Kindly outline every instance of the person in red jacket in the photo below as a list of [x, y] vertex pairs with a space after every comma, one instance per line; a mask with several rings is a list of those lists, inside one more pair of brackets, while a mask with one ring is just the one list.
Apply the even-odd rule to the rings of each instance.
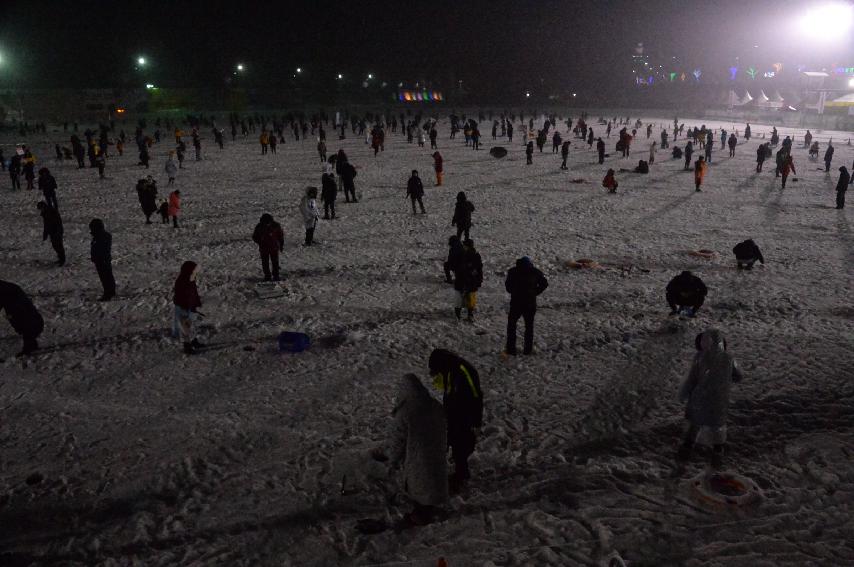
[[437, 150], [432, 155], [434, 162], [434, 168], [436, 175], [436, 185], [440, 187], [443, 183], [443, 159], [441, 155]]
[[786, 188], [786, 182], [789, 175], [793, 173], [797, 175], [791, 154], [788, 154], [785, 158], [783, 162], [781, 170], [782, 176], [782, 188]]
[[196, 353], [196, 349], [204, 347], [195, 336], [194, 321], [199, 315], [197, 310], [202, 304], [198, 292], [196, 281], [199, 267], [195, 262], [187, 261], [182, 264], [179, 276], [175, 281], [173, 301], [175, 307], [172, 333], [175, 338], [180, 336], [183, 342], [184, 353], [190, 355]]
[[284, 239], [283, 231], [280, 224], [274, 221], [272, 215], [266, 213], [261, 216], [260, 220], [253, 233], [252, 239], [258, 245], [262, 263], [262, 268], [265, 281], [271, 281], [271, 276], [270, 263], [272, 263], [272, 281], [279, 281], [279, 252], [283, 251]]
[[168, 216], [172, 217], [173, 223], [173, 227], [178, 229], [178, 217], [180, 213], [180, 191], [176, 189], [176, 190], [170, 193], [168, 203]]
[[609, 190], [610, 193], [615, 193], [618, 186], [618, 183], [615, 178], [615, 173], [613, 169], [609, 169], [606, 175], [603, 180], [602, 185]]

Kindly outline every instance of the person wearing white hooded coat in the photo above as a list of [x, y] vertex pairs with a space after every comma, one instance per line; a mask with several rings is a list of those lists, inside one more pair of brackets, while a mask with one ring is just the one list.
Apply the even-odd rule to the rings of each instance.
[[726, 437], [726, 421], [729, 404], [729, 396], [732, 383], [742, 380], [742, 374], [733, 358], [726, 350], [726, 343], [722, 333], [716, 329], [710, 329], [697, 336], [696, 341], [697, 351], [689, 375], [680, 388], [679, 400], [686, 403], [686, 417], [689, 423], [689, 429], [678, 455], [684, 459], [689, 457], [695, 441], [700, 433], [711, 440], [714, 449], [713, 464], [719, 465], [722, 460], [725, 449]]
[[414, 523], [428, 523], [448, 501], [447, 450], [446, 420], [442, 404], [433, 398], [417, 376], [413, 374], [407, 374], [401, 379], [398, 394], [393, 412], [394, 421], [389, 450], [389, 460], [392, 467], [402, 467], [405, 490], [415, 504], [415, 510], [411, 516]]
[[309, 246], [313, 244], [314, 232], [318, 221], [319, 213], [316, 201], [318, 191], [316, 187], [308, 187], [305, 194], [301, 200], [299, 206], [300, 214], [305, 226], [305, 240], [304, 245]]

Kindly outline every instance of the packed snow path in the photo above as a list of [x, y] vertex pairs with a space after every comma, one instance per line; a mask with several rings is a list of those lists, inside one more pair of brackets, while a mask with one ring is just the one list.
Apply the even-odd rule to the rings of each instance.
[[[168, 194], [163, 166], [171, 135], [153, 149], [151, 170], [139, 168], [131, 141], [123, 158], [110, 157], [103, 182], [95, 170], [52, 161], [54, 141], [68, 142], [60, 131], [27, 140], [58, 180], [69, 265], [57, 268], [35, 207], [41, 192], [10, 192], [7, 177], [0, 178], [0, 276], [27, 290], [45, 318], [44, 353], [24, 361], [12, 359], [21, 341], [4, 321], [0, 329], [0, 535], [0, 563], [7, 565], [358, 565], [390, 563], [432, 566], [443, 555], [451, 565], [592, 565], [614, 551], [640, 564], [852, 565], [854, 524], [854, 382], [854, 235], [850, 210], [833, 209], [838, 166], [852, 164], [851, 133], [813, 132], [823, 145], [833, 135], [837, 151], [830, 175], [801, 148], [803, 130], [794, 131], [797, 180], [782, 191], [771, 161], [755, 175], [755, 148], [770, 127], [753, 124], [753, 137], [729, 159], [718, 141], [702, 193], [694, 192], [693, 175], [661, 149], [649, 175], [618, 172], [617, 195], [600, 187], [606, 168], [632, 168], [648, 155], [649, 142], [640, 131], [629, 160], [616, 157], [613, 132], [604, 167], [582, 141], [572, 138], [568, 172], [549, 145], [526, 167], [518, 122], [514, 144], [489, 140], [489, 125], [482, 121], [483, 149], [475, 153], [441, 121], [439, 147], [445, 159], [445, 186], [433, 187], [431, 151], [390, 132], [379, 157], [351, 133], [342, 143], [328, 126], [330, 156], [342, 146], [358, 169], [359, 204], [337, 203], [338, 220], [321, 222], [315, 236], [323, 245], [305, 249], [297, 205], [306, 185], [319, 186], [321, 169], [313, 139], [280, 145], [278, 155], [261, 155], [256, 133], [218, 150], [204, 127], [204, 161], [193, 162], [191, 149], [175, 184], [183, 194], [182, 228], [143, 223], [134, 183], [148, 173], [156, 177], [161, 199]], [[410, 370], [427, 379], [427, 354], [437, 346], [457, 351], [479, 367], [486, 400], [485, 425], [471, 464], [474, 477], [446, 522], [398, 533], [363, 536], [354, 528], [360, 518], [392, 518], [409, 509], [393, 480], [366, 454], [384, 441], [397, 378]], [[678, 472], [673, 461], [682, 433], [682, 409], [675, 395], [693, 357], [695, 333], [712, 326], [722, 329], [746, 379], [733, 389], [728, 466], [758, 482], [766, 497], [759, 508], [733, 513], [706, 508], [691, 496], [687, 481], [705, 467], [701, 456]], [[442, 268], [456, 193], [463, 189], [476, 206], [472, 235], [486, 267], [474, 326], [453, 319], [451, 287], [443, 283]], [[506, 320], [505, 271], [526, 254], [551, 280], [537, 314], [535, 355], [501, 362]], [[184, 259], [201, 264], [202, 338], [215, 348], [189, 358], [169, 336], [172, 284]], [[251, 232], [263, 212], [273, 213], [286, 232], [282, 297], [260, 300], [254, 290], [262, 272]], [[668, 319], [663, 286], [684, 268], [698, 272], [711, 290], [700, 316], [691, 322]], [[88, 221], [102, 217], [112, 235], [118, 300], [99, 304], [100, 286], [88, 256]], [[730, 249], [744, 238], [756, 239], [768, 263], [749, 272], [736, 271]], [[284, 329], [310, 333], [316, 346], [300, 355], [279, 355], [274, 338]], [[428, 216], [411, 216], [404, 184], [412, 168], [422, 172]], [[603, 269], [571, 270], [565, 261], [592, 257]], [[492, 144], [511, 149], [503, 161], [488, 156]], [[720, 255], [708, 261], [686, 252], [711, 249]]]

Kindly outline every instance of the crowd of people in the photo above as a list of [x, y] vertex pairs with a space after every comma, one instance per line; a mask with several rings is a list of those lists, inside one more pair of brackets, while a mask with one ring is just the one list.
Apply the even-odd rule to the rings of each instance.
[[[417, 374], [403, 376], [397, 403], [393, 410], [398, 427], [388, 451], [376, 450], [375, 458], [401, 467], [415, 507], [408, 520], [419, 525], [437, 518], [449, 495], [471, 478], [467, 458], [473, 453], [483, 419], [484, 397], [475, 365], [450, 350], [435, 349], [427, 365], [435, 387], [442, 393], [442, 405], [433, 399]], [[336, 202], [342, 189], [347, 203], [360, 203], [355, 183], [357, 169], [343, 149], [328, 153], [326, 128], [330, 117], [320, 113], [309, 117], [303, 115], [228, 117], [232, 141], [259, 132], [260, 154], [272, 158], [289, 133], [295, 142], [315, 135], [322, 171], [319, 186], [307, 186], [296, 208], [305, 231], [303, 246], [316, 246], [315, 232], [320, 221], [337, 221]], [[705, 427], [714, 439], [713, 463], [720, 464], [725, 452], [725, 423], [730, 384], [742, 378], [733, 357], [727, 352], [722, 332], [712, 329], [697, 335], [695, 360], [680, 393], [688, 408], [689, 431], [678, 453], [687, 459], [697, 436]], [[597, 164], [606, 163], [606, 141], [618, 126], [615, 152], [629, 159], [633, 143], [638, 145], [641, 120], [599, 118], [597, 126], [606, 136], [597, 138], [586, 114], [575, 121], [548, 115], [540, 128], [535, 128], [535, 118], [509, 113], [490, 118], [492, 140], [505, 139], [510, 145], [518, 122], [527, 165], [533, 164], [535, 144], [541, 154], [551, 132], [552, 154], [560, 158], [559, 170], [566, 170], [572, 142], [558, 131], [560, 123], [583, 151], [595, 151]], [[478, 292], [484, 281], [483, 260], [471, 235], [476, 208], [463, 190], [456, 195], [444, 271], [445, 280], [456, 291], [453, 312], [456, 319], [474, 322]], [[366, 141], [377, 160], [397, 130], [407, 143], [423, 146], [429, 138], [437, 186], [444, 185], [444, 161], [438, 149], [439, 121], [433, 118], [373, 114], [344, 116], [331, 124], [343, 141], [348, 131]], [[510, 298], [504, 355], [517, 356], [517, 323], [524, 320], [523, 356], [534, 354], [534, 325], [538, 297], [548, 289], [550, 282], [530, 257], [522, 255], [506, 273], [505, 288]], [[715, 131], [704, 126], [686, 129], [675, 119], [671, 138], [666, 127], [649, 144], [648, 159], [623, 173], [646, 174], [658, 163], [657, 151], [672, 148], [672, 159], [684, 159], [684, 170], [693, 169], [694, 190], [700, 192], [712, 164]], [[57, 160], [75, 159], [79, 169], [86, 168], [84, 157], [103, 179], [108, 162], [123, 156], [126, 133], [110, 123], [85, 131], [81, 141], [76, 123], [67, 148], [56, 145]], [[195, 330], [202, 303], [197, 284], [199, 265], [189, 259], [182, 264], [173, 286], [173, 336], [180, 340], [187, 356], [204, 350]], [[15, 283], [0, 280], [0, 306], [23, 341], [20, 357], [37, 353], [45, 322], [27, 293]], [[157, 118], [152, 136], [146, 135], [147, 123], [141, 120], [134, 137], [139, 154], [138, 167], [150, 170], [152, 148], [165, 139], [160, 129], [174, 132], [175, 143], [163, 165], [167, 186], [172, 187], [184, 165], [187, 136], [180, 125]], [[46, 166], [38, 169], [38, 188], [44, 197], [37, 204], [43, 223], [43, 241], [50, 241], [60, 267], [67, 262], [59, 198], [61, 184]], [[285, 246], [284, 230], [271, 214], [263, 213], [250, 238], [257, 245], [263, 279], [275, 282], [281, 279], [280, 258]], [[700, 277], [683, 270], [664, 287], [665, 300], [673, 315], [696, 317], [710, 291]], [[118, 287], [112, 269], [112, 238], [103, 219], [93, 218], [90, 223], [90, 257], [103, 289], [100, 302], [115, 299]], [[149, 175], [139, 180], [135, 189], [147, 225], [158, 211], [162, 221], [177, 230], [182, 212], [180, 188], [171, 190], [165, 199], [159, 199], [155, 177]], [[770, 140], [757, 145], [756, 174], [778, 144], [775, 173], [784, 188], [795, 171], [793, 140], [788, 136], [781, 142], [775, 127]], [[0, 158], [11, 178], [13, 191], [22, 190], [20, 176], [34, 191], [36, 157], [28, 146], [20, 145], [10, 159]], [[481, 145], [480, 123], [487, 121], [482, 111], [477, 117], [449, 116], [450, 141], [462, 130], [465, 146], [477, 152]], [[196, 161], [204, 160], [201, 129], [210, 126], [216, 146], [225, 149], [225, 130], [212, 118], [188, 117]], [[412, 215], [426, 214], [424, 182], [415, 168], [405, 182], [405, 195], [410, 201]], [[750, 238], [733, 247], [737, 269], [751, 270], [756, 262], [766, 263], [758, 245]], [[843, 164], [836, 187], [838, 208], [842, 210], [851, 177]], [[740, 144], [738, 132], [719, 131], [721, 149], [728, 147], [731, 158]], [[614, 167], [609, 167], [601, 185], [612, 194], [620, 187]], [[819, 150], [808, 131], [803, 145], [816, 160]], [[829, 142], [824, 155], [825, 173], [830, 171], [834, 148]], [[455, 469], [448, 482], [446, 450], [450, 447]], [[653, 138], [653, 124], [646, 125], [646, 140]], [[749, 142], [752, 132], [748, 123], [742, 139]], [[684, 150], [675, 144], [681, 135], [685, 137]], [[695, 147], [705, 153], [692, 162]]]

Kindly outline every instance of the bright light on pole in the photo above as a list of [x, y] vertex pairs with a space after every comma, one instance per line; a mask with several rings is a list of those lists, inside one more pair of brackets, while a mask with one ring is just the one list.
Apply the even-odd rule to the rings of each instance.
[[369, 73], [367, 76], [368, 79], [373, 79], [373, 75]]
[[811, 40], [825, 43], [847, 38], [854, 22], [854, 5], [839, 2], [825, 4], [813, 7], [806, 11], [798, 23], [799, 31]]
[[337, 80], [338, 78], [339, 80], [343, 79], [343, 75], [339, 73], [337, 76]]
[[299, 67], [296, 68], [296, 73], [298, 73], [298, 74], [302, 72], [302, 69]]
[[146, 84], [146, 89], [151, 90], [153, 90], [157, 88], [154, 86], [156, 85], [148, 83], [150, 84]]
[[239, 71], [243, 71], [244, 69], [244, 65], [242, 64], [237, 64], [236, 68], [238, 72]]
[[143, 66], [146, 64], [146, 60], [145, 57], [140, 57], [137, 59], [137, 63], [141, 66]]

